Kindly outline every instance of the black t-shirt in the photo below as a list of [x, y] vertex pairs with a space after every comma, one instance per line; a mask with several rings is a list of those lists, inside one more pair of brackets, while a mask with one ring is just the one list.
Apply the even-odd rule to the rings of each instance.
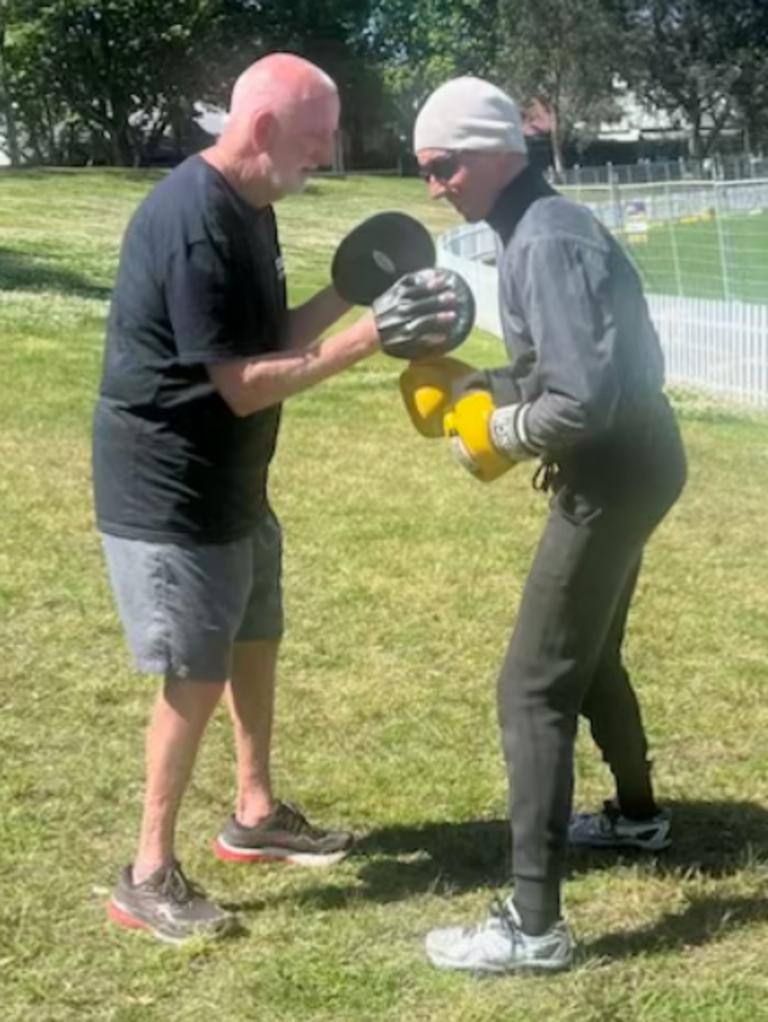
[[108, 324], [102, 382], [94, 416], [93, 465], [96, 513], [99, 530], [113, 535], [162, 542], [223, 543], [249, 533], [265, 507], [267, 474], [279, 430], [279, 405], [244, 417], [236, 416], [214, 388], [205, 365], [275, 351], [285, 344], [287, 325], [285, 282], [273, 208], [255, 209], [237, 195], [220, 173], [199, 156], [192, 156], [162, 181], [141, 204], [126, 231]]

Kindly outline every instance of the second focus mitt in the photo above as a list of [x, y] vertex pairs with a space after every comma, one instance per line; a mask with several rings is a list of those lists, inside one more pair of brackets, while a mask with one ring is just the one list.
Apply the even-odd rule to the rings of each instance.
[[400, 212], [384, 212], [368, 218], [351, 231], [338, 246], [332, 263], [331, 272], [334, 287], [341, 297], [352, 304], [370, 305], [402, 276], [434, 265], [436, 258], [435, 246], [430, 234], [418, 220]]

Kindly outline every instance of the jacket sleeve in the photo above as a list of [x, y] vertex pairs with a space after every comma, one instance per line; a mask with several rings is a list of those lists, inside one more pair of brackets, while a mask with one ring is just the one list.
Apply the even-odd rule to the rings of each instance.
[[454, 400], [463, 394], [476, 389], [488, 390], [491, 394], [495, 405], [502, 406], [520, 403], [522, 399], [520, 388], [515, 378], [513, 365], [506, 365], [501, 367], [488, 369], [479, 369], [460, 379], [453, 387], [453, 394]]
[[612, 308], [608, 251], [597, 243], [574, 237], [534, 238], [523, 248], [515, 268], [515, 281], [536, 354], [530, 373], [535, 374], [535, 388], [528, 388], [525, 380], [519, 380], [523, 393], [532, 389], [537, 396], [522, 405], [519, 414], [521, 436], [528, 448], [536, 453], [558, 455], [594, 437], [611, 426], [620, 397], [616, 358], [616, 325]]

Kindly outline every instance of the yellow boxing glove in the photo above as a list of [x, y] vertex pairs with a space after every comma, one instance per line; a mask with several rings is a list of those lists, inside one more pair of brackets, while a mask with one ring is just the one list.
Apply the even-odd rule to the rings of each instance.
[[447, 409], [443, 421], [444, 434], [450, 441], [453, 453], [459, 463], [478, 479], [485, 482], [493, 481], [517, 463], [500, 454], [494, 445], [491, 436], [491, 417], [496, 409], [493, 399], [488, 390], [473, 390], [458, 398], [453, 406]]
[[454, 385], [461, 379], [474, 372], [474, 368], [457, 359], [449, 357], [436, 357], [411, 362], [400, 376], [399, 383], [402, 397], [410, 419], [419, 433], [427, 438], [441, 438], [444, 434], [444, 417], [452, 406]]

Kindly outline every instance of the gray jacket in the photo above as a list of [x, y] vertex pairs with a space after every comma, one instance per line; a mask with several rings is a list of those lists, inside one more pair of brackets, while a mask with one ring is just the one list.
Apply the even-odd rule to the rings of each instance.
[[529, 452], [552, 460], [604, 439], [642, 415], [655, 403], [664, 383], [663, 356], [636, 270], [620, 246], [589, 210], [558, 195], [529, 167], [501, 195], [487, 219], [497, 235], [500, 314], [510, 365], [489, 375], [497, 402], [517, 405], [515, 440]]

